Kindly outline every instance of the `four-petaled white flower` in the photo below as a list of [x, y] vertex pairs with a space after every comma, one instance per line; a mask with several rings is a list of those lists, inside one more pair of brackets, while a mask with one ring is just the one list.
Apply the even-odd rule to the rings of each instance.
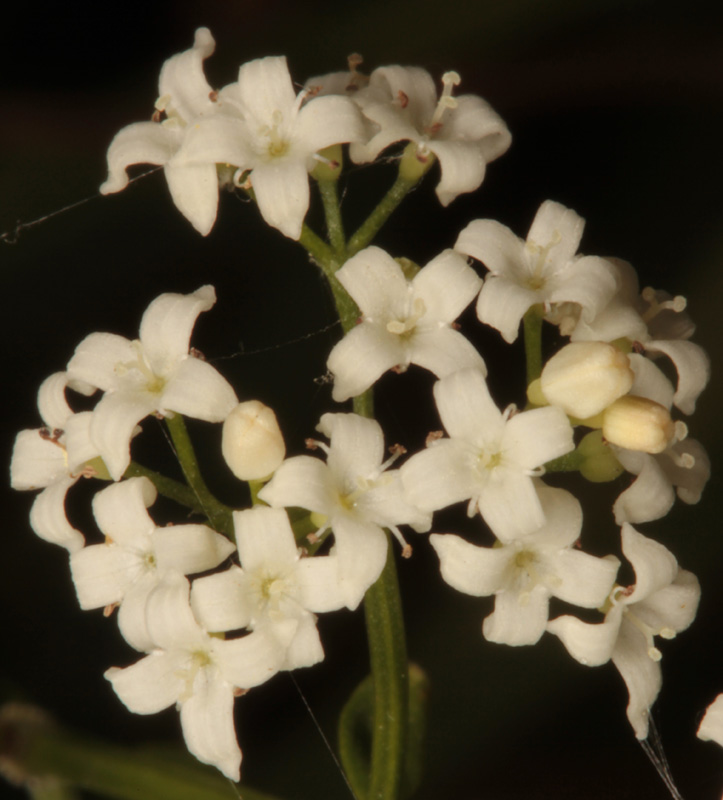
[[479, 547], [451, 534], [432, 534], [430, 541], [438, 555], [443, 579], [455, 589], [473, 596], [495, 595], [495, 611], [484, 620], [483, 635], [490, 641], [516, 646], [536, 643], [544, 633], [548, 618], [549, 596], [586, 608], [594, 608], [603, 604], [611, 589], [620, 563], [615, 557], [599, 558], [571, 548], [579, 538], [582, 522], [582, 510], [579, 503], [568, 491], [544, 486], [538, 490], [545, 518], [544, 525], [532, 533], [504, 543], [499, 547]]
[[106, 392], [91, 414], [90, 435], [114, 480], [120, 480], [130, 461], [130, 441], [137, 423], [151, 413], [166, 415], [176, 413], [211, 422], [221, 422], [238, 403], [234, 390], [213, 366], [189, 353], [190, 335], [198, 315], [214, 305], [216, 297], [212, 286], [204, 286], [189, 295], [163, 294], [154, 300], [144, 314], [141, 323], [139, 340], [131, 341], [116, 334], [94, 333], [82, 341], [68, 365], [68, 378], [82, 381]]
[[189, 581], [175, 572], [151, 592], [147, 602], [147, 626], [157, 649], [138, 662], [124, 669], [112, 668], [104, 673], [122, 702], [134, 713], [145, 714], [156, 713], [174, 704], [179, 708], [184, 739], [190, 752], [202, 762], [214, 765], [233, 781], [240, 779], [241, 752], [236, 739], [233, 717], [234, 697], [237, 689], [248, 689], [265, 682], [277, 672], [285, 653], [274, 637], [256, 631], [241, 638], [226, 640], [208, 634], [197, 624], [189, 604]]
[[235, 110], [235, 115], [222, 114], [200, 121], [188, 135], [179, 154], [179, 161], [184, 164], [227, 163], [237, 168], [239, 176], [248, 170], [258, 207], [265, 221], [292, 239], [298, 239], [309, 204], [309, 172], [315, 168], [317, 152], [332, 145], [362, 140], [365, 135], [360, 113], [354, 103], [346, 97], [331, 95], [314, 98], [305, 90], [296, 95], [285, 57], [265, 57], [241, 65], [237, 83], [226, 86], [219, 92], [218, 102]]
[[169, 571], [187, 574], [199, 573], [216, 567], [234, 551], [234, 545], [225, 537], [200, 524], [185, 524], [158, 528], [145, 509], [156, 500], [157, 493], [152, 483], [144, 476], [114, 484], [97, 493], [93, 499], [93, 512], [99, 528], [106, 537], [105, 544], [92, 545], [72, 554], [70, 563], [73, 578], [81, 608], [88, 609], [120, 605], [118, 623], [123, 637], [137, 650], [150, 651], [154, 645], [146, 625], [146, 606], [149, 595]]
[[483, 181], [487, 164], [504, 153], [510, 146], [511, 136], [505, 124], [485, 100], [473, 95], [452, 96], [453, 87], [459, 84], [461, 79], [456, 72], [448, 72], [442, 77], [443, 91], [439, 98], [432, 76], [423, 68], [395, 66], [377, 68], [371, 74], [368, 85], [353, 95], [365, 116], [373, 123], [375, 131], [367, 143], [351, 144], [350, 157], [356, 163], [372, 162], [387, 146], [400, 141], [416, 142], [417, 157], [424, 162], [432, 152], [440, 161], [441, 178], [436, 190], [440, 202], [446, 206], [460, 194], [477, 190]]
[[316, 443], [327, 455], [327, 462], [308, 456], [297, 456], [282, 463], [271, 480], [259, 494], [260, 499], [274, 507], [302, 507], [323, 516], [325, 521], [318, 535], [331, 528], [335, 544], [332, 554], [338, 558], [338, 576], [345, 603], [352, 610], [361, 602], [366, 591], [379, 577], [387, 558], [387, 539], [382, 528], [389, 528], [402, 541], [397, 525], [408, 524], [417, 530], [429, 530], [432, 515], [421, 511], [405, 499], [397, 470], [387, 470], [392, 459], [384, 462], [384, 438], [379, 422], [353, 414], [324, 414], [317, 429], [330, 439], [330, 445]]
[[542, 304], [548, 312], [552, 305], [568, 302], [579, 304], [583, 318], [591, 319], [601, 310], [614, 294], [617, 284], [612, 266], [605, 259], [591, 256], [576, 256], [585, 223], [575, 212], [553, 201], [546, 201], [540, 207], [524, 242], [508, 228], [495, 220], [474, 220], [460, 234], [455, 245], [455, 249], [482, 262], [490, 272], [478, 297], [477, 314], [480, 320], [500, 331], [506, 342], [516, 341], [521, 318], [533, 305]]
[[464, 500], [469, 500], [469, 516], [478, 510], [497, 537], [506, 540], [531, 533], [543, 525], [545, 518], [533, 477], [541, 474], [541, 465], [573, 449], [572, 427], [562, 409], [551, 406], [531, 410], [512, 415], [512, 407], [501, 413], [491, 398], [484, 376], [477, 370], [468, 369], [456, 372], [434, 384], [434, 394], [440, 418], [450, 438], [434, 440], [426, 450], [414, 455], [400, 470], [402, 482], [410, 502], [427, 511], [434, 511]]
[[217, 95], [208, 84], [203, 73], [203, 62], [215, 49], [215, 41], [207, 27], [196, 30], [193, 48], [169, 58], [164, 64], [159, 78], [159, 98], [155, 104], [158, 121], [134, 123], [120, 130], [110, 145], [107, 156], [109, 176], [101, 187], [101, 193], [106, 194], [120, 191], [128, 185], [127, 166], [144, 163], [163, 165], [170, 192], [175, 205], [200, 234], [207, 235], [215, 223], [218, 203], [218, 181], [216, 164], [211, 161], [190, 164], [184, 163], [178, 158], [179, 151], [186, 136], [201, 119], [220, 113], [230, 113], [218, 100]]
[[195, 616], [206, 630], [217, 632], [246, 628], [265, 631], [276, 638], [287, 652], [281, 669], [289, 670], [318, 663], [324, 656], [313, 612], [333, 611], [345, 605], [338, 578], [338, 560], [332, 556], [301, 558], [286, 512], [282, 509], [258, 507], [234, 512], [234, 524], [241, 568], [235, 566], [224, 572], [197, 579], [192, 586], [191, 603]]
[[71, 553], [83, 548], [84, 540], [83, 534], [70, 524], [65, 511], [65, 499], [68, 489], [84, 474], [96, 473], [86, 463], [99, 455], [89, 436], [89, 412], [74, 414], [66, 401], [67, 375], [59, 372], [47, 377], [38, 391], [38, 406], [45, 428], [24, 430], [16, 436], [10, 467], [11, 487], [17, 490], [42, 490], [33, 503], [30, 515], [30, 524], [37, 535], [49, 542], [63, 546]]
[[479, 291], [482, 281], [459, 254], [447, 249], [408, 281], [397, 262], [378, 247], [369, 247], [350, 259], [335, 275], [363, 313], [361, 323], [347, 334], [332, 350], [326, 365], [334, 375], [333, 399], [340, 402], [364, 392], [389, 368], [404, 368], [413, 363], [428, 369], [440, 378], [459, 369], [474, 366], [486, 374], [484, 362], [474, 346], [460, 333], [452, 328], [452, 324]]
[[629, 696], [627, 715], [637, 738], [645, 739], [648, 733], [649, 711], [661, 688], [660, 652], [654, 643], [654, 635], [671, 638], [691, 625], [696, 613], [700, 594], [700, 586], [695, 575], [679, 568], [676, 559], [663, 545], [640, 534], [626, 522], [622, 527], [622, 550], [635, 571], [636, 583], [631, 587], [616, 586], [610, 594], [604, 623], [590, 624], [571, 616], [562, 616], [548, 623], [547, 630], [558, 636], [570, 654], [583, 665], [596, 666], [612, 660], [627, 685]]

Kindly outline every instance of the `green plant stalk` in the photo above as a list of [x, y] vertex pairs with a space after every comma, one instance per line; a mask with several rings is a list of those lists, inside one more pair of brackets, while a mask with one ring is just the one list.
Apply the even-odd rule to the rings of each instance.
[[391, 536], [387, 533], [388, 549], [386, 565], [379, 578], [367, 591], [364, 602], [365, 616], [370, 654], [371, 671], [374, 688], [374, 705], [372, 735], [371, 768], [367, 800], [398, 800], [401, 794], [406, 753], [409, 685], [405, 632]]
[[201, 508], [214, 529], [227, 535], [231, 540], [235, 541], [233, 521], [230, 509], [221, 503], [215, 498], [206, 485], [199, 468], [194, 449], [183, 418], [179, 413], [165, 418], [165, 422], [172, 440], [175, 451], [188, 485], [196, 497]]
[[527, 382], [528, 386], [541, 375], [542, 367], [542, 332], [543, 310], [542, 306], [538, 304], [531, 307], [525, 314], [523, 319]]
[[384, 224], [406, 196], [419, 182], [421, 178], [411, 179], [399, 175], [390, 189], [370, 215], [351, 237], [347, 245], [347, 257], [351, 257], [369, 245]]
[[201, 514], [205, 514], [204, 509], [195, 493], [189, 486], [148, 468], [132, 460], [124, 474], [123, 478], [140, 477], [145, 477], [151, 480], [159, 494]]
[[335, 252], [337, 260], [342, 264], [346, 259], [346, 242], [338, 195], [338, 181], [321, 179], [317, 181], [325, 213], [329, 241]]
[[[12, 715], [4, 714], [0, 722], [0, 752], [5, 765], [12, 764], [16, 773], [28, 780], [55, 779], [65, 785], [94, 792], [102, 796], [121, 800], [238, 800], [239, 794], [234, 785], [219, 773], [185, 758], [180, 759], [159, 753], [149, 753], [148, 749], [115, 746], [69, 732], [49, 720], [37, 718], [37, 710], [33, 707], [16, 707]], [[270, 795], [243, 787], [243, 800], [274, 800]], [[23, 717], [22, 708], [27, 708], [28, 719]]]

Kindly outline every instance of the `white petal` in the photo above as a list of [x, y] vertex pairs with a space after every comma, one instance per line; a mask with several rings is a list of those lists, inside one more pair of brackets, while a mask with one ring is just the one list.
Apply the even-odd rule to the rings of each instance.
[[686, 341], [651, 341], [645, 344], [647, 350], [665, 353], [673, 362], [678, 373], [678, 385], [674, 399], [675, 404], [684, 414], [692, 414], [695, 409], [697, 398], [709, 381], [711, 369], [709, 358], [703, 349], [694, 343]]
[[668, 410], [672, 407], [674, 395], [674, 387], [658, 366], [650, 359], [636, 353], [632, 353], [627, 356], [636, 376], [629, 393], [636, 396], [648, 398], [662, 405]]
[[243, 114], [253, 116], [253, 124], [272, 127], [276, 124], [275, 113], [280, 111], [287, 123], [296, 101], [296, 97], [285, 57], [273, 57], [269, 56], [245, 63], [240, 67], [237, 88], [238, 95], [243, 105]]
[[314, 557], [301, 559], [297, 566], [295, 575], [299, 594], [298, 598], [299, 602], [304, 608], [317, 613], [327, 612], [336, 610], [344, 606], [346, 602], [339, 578], [339, 563], [338, 558], [330, 556], [316, 556]]
[[463, 369], [474, 369], [480, 372], [484, 377], [487, 373], [486, 365], [476, 349], [463, 334], [449, 327], [439, 327], [424, 329], [419, 325], [409, 343], [409, 361], [433, 372], [436, 376], [441, 378]]
[[412, 504], [425, 511], [435, 511], [461, 501], [469, 499], [479, 491], [479, 481], [472, 472], [470, 465], [473, 455], [466, 444], [458, 440], [442, 439], [431, 447], [412, 456], [400, 470], [401, 480], [408, 499]]
[[129, 588], [146, 570], [139, 554], [115, 544], [99, 544], [86, 547], [72, 554], [70, 561], [71, 572], [81, 608], [85, 610], [103, 607], [120, 602]]
[[[669, 511], [674, 502], [675, 496], [672, 485], [665, 475], [658, 459], [646, 453], [621, 450], [616, 454], [621, 464], [630, 471], [637, 471], [638, 475], [629, 488], [620, 494], [612, 507], [616, 523], [621, 526], [623, 522], [640, 523], [662, 518]], [[630, 469], [632, 459], [642, 463], [637, 470]]]
[[11, 461], [10, 472], [12, 488], [16, 490], [31, 490], [48, 487], [57, 481], [68, 478], [68, 468], [64, 448], [57, 442], [40, 435], [40, 429], [20, 431], [15, 440]]
[[566, 414], [559, 408], [550, 406], [522, 412], [511, 417], [504, 429], [502, 448], [506, 460], [528, 469], [532, 469], [574, 450], [573, 431]]
[[384, 455], [384, 439], [381, 427], [376, 420], [365, 418], [355, 414], [337, 414], [327, 413], [322, 416], [317, 429], [330, 439], [330, 450], [327, 460], [328, 467], [347, 492], [359, 489], [358, 479], [371, 477], [377, 472], [382, 463]]
[[232, 781], [240, 780], [240, 766], [242, 755], [236, 739], [233, 715], [234, 696], [232, 687], [224, 681], [208, 675], [209, 669], [202, 669], [194, 684], [193, 696], [182, 702], [180, 716], [184, 738], [189, 751], [201, 762], [215, 766]]
[[172, 199], [177, 208], [201, 235], [206, 236], [211, 230], [216, 220], [218, 207], [218, 177], [215, 163], [193, 164], [176, 163], [172, 161], [164, 165], [164, 172]]
[[441, 178], [435, 190], [440, 203], [446, 207], [460, 194], [475, 191], [481, 185], [485, 175], [486, 163], [479, 145], [475, 142], [453, 141], [433, 141], [428, 144], [429, 148], [439, 159], [441, 171]]
[[585, 221], [574, 211], [556, 202], [548, 200], [541, 205], [534, 219], [527, 237], [527, 242], [546, 248], [551, 245], [546, 261], [550, 266], [550, 271], [555, 271], [570, 261], [577, 251], [583, 232]]
[[346, 334], [343, 339], [336, 344], [329, 355], [327, 366], [334, 376], [333, 399], [337, 402], [342, 402], [365, 391], [388, 370], [398, 365], [407, 365], [408, 359], [400, 337], [387, 331], [385, 327], [373, 323], [363, 322]]
[[259, 506], [241, 511], [235, 511], [233, 515], [238, 551], [242, 567], [247, 572], [265, 568], [272, 569], [286, 569], [296, 564], [299, 559], [299, 554], [291, 527], [285, 510]]
[[503, 275], [512, 280], [521, 280], [526, 274], [522, 268], [524, 243], [509, 228], [494, 220], [474, 220], [465, 227], [459, 235], [454, 247], [456, 251], [472, 257], [482, 262], [493, 275]]
[[143, 347], [143, 353], [154, 373], [160, 376], [167, 376], [188, 353], [191, 334], [199, 314], [212, 308], [216, 301], [215, 289], [208, 284], [189, 294], [165, 293], [153, 300], [144, 313], [141, 321], [139, 338]]
[[502, 415], [491, 397], [483, 374], [477, 369], [465, 369], [452, 374], [437, 382], [434, 387], [434, 395], [438, 411], [444, 427], [451, 438], [463, 439], [479, 447], [497, 442], [503, 429]]
[[197, 115], [214, 108], [209, 96], [212, 90], [205, 78], [203, 71], [203, 61], [214, 52], [215, 42], [208, 28], [203, 27], [196, 30], [193, 47], [166, 60], [161, 70], [159, 81], [159, 93], [161, 97], [170, 96], [170, 104], [176, 113], [187, 122]]
[[146, 613], [148, 600], [151, 593], [158, 585], [159, 579], [157, 570], [151, 570], [142, 575], [126, 591], [119, 609], [117, 619], [119, 629], [124, 639], [137, 650], [144, 652], [150, 652], [155, 649], [155, 643], [152, 639], [148, 630]]
[[155, 524], [145, 510], [156, 501], [157, 493], [151, 481], [144, 477], [129, 479], [120, 483], [112, 484], [95, 495], [93, 499], [93, 512], [99, 528], [108, 537], [121, 546], [150, 552], [151, 535], [155, 529]]
[[322, 661], [324, 657], [324, 652], [316, 625], [316, 619], [313, 614], [308, 613], [301, 616], [296, 634], [287, 651], [283, 669], [290, 670], [302, 667], [312, 666]]
[[429, 262], [412, 280], [414, 296], [422, 299], [426, 308], [425, 318], [446, 323], [452, 323], [472, 301], [482, 286], [482, 280], [459, 253], [448, 249]]
[[207, 632], [221, 632], [240, 629], [247, 626], [251, 618], [252, 609], [247, 590], [247, 579], [242, 570], [234, 566], [228, 570], [212, 575], [196, 579], [192, 584], [191, 597], [191, 606], [196, 619]]
[[698, 729], [697, 734], [698, 738], [707, 741], [712, 740], [723, 746], [723, 694], [719, 694], [711, 705], [707, 709]]
[[301, 234], [302, 225], [309, 206], [309, 180], [305, 162], [289, 159], [279, 159], [256, 165], [251, 174], [251, 180], [259, 210], [266, 223], [279, 230], [286, 236], [297, 241]]
[[192, 613], [189, 602], [190, 584], [186, 578], [177, 573], [166, 573], [162, 580], [148, 596], [146, 615], [149, 636], [158, 647], [174, 652], [181, 651], [188, 653], [207, 650], [216, 640], [210, 639], [200, 627]]
[[285, 648], [265, 630], [259, 630], [237, 639], [227, 640], [211, 639], [213, 658], [225, 680], [238, 688], [251, 688], [264, 682], [274, 676], [281, 666], [285, 655]]
[[382, 324], [403, 314], [406, 307], [409, 285], [399, 265], [390, 255], [380, 248], [372, 246], [359, 252], [345, 263], [336, 274], [338, 280], [358, 305], [362, 313], [367, 317]]
[[226, 379], [210, 364], [197, 358], [190, 356], [182, 361], [167, 384], [158, 403], [161, 409], [176, 412], [192, 418], [213, 422], [222, 422], [239, 402], [233, 389]]
[[483, 635], [489, 641], [512, 646], [532, 645], [536, 643], [544, 633], [548, 617], [549, 591], [543, 585], [536, 585], [522, 602], [517, 591], [503, 591], [496, 595], [494, 612], [485, 619], [483, 625]]
[[362, 600], [366, 591], [377, 579], [381, 573], [386, 562], [388, 546], [386, 536], [380, 527], [369, 522], [355, 518], [352, 514], [344, 514], [334, 518], [332, 526], [335, 539], [333, 554], [338, 559], [340, 588], [348, 608], [353, 611]]
[[501, 470], [480, 487], [478, 503], [480, 512], [486, 522], [496, 536], [503, 541], [508, 541], [533, 532], [543, 525], [545, 517], [535, 486], [531, 478], [517, 470]]
[[586, 608], [597, 608], [603, 605], [613, 586], [618, 570], [620, 562], [614, 557], [599, 558], [577, 550], [566, 549], [551, 557], [548, 562], [556, 577], [560, 582], [550, 586], [551, 594], [569, 603]]
[[559, 638], [572, 657], [581, 663], [588, 666], [598, 666], [608, 661], [611, 657], [618, 637], [623, 607], [619, 606], [614, 608], [607, 616], [605, 622], [597, 624], [591, 624], [583, 622], [575, 617], [567, 615], [551, 620], [547, 625], [547, 630]]
[[625, 601], [627, 605], [639, 602], [648, 598], [653, 594], [673, 582], [678, 571], [677, 561], [671, 552], [657, 541], [648, 538], [639, 533], [629, 523], [623, 523], [621, 531], [623, 553], [632, 565], [635, 572], [636, 582], [633, 592], [625, 597]]
[[99, 189], [102, 194], [114, 193], [123, 190], [128, 184], [129, 180], [126, 170], [128, 166], [135, 164], [151, 164], [160, 165], [168, 163], [179, 148], [182, 135], [180, 129], [175, 129], [153, 122], [139, 122], [125, 127], [118, 132], [111, 143], [107, 155], [109, 176]]
[[121, 700], [133, 713], [148, 714], [156, 713], [175, 703], [185, 688], [185, 682], [180, 675], [188, 658], [164, 653], [153, 653], [125, 669], [111, 668], [104, 673], [104, 677], [112, 683], [114, 690]]
[[635, 615], [644, 622], [657, 630], [664, 628], [669, 628], [678, 633], [688, 628], [693, 621], [696, 615], [701, 592], [699, 582], [695, 575], [686, 570], [680, 569], [673, 583], [664, 587], [636, 605], [634, 611]]
[[151, 537], [158, 570], [175, 570], [185, 575], [199, 573], [216, 567], [233, 553], [235, 549], [234, 544], [226, 537], [201, 524], [184, 524], [161, 528], [156, 528]]
[[94, 410], [90, 425], [91, 438], [114, 480], [120, 481], [130, 462], [130, 442], [138, 422], [156, 410], [157, 398], [147, 393], [118, 391], [104, 395]]
[[85, 541], [83, 535], [70, 524], [65, 512], [64, 504], [66, 492], [75, 482], [77, 478], [68, 478], [57, 481], [42, 491], [34, 501], [30, 514], [30, 524], [35, 533], [41, 538], [47, 541], [64, 547], [71, 553], [78, 551], [83, 547]]
[[66, 400], [65, 391], [67, 380], [66, 372], [57, 372], [45, 379], [41, 385], [38, 394], [38, 409], [43, 422], [51, 429], [64, 429], [68, 419], [73, 413]]
[[645, 638], [637, 628], [624, 619], [612, 657], [613, 662], [627, 685], [629, 696], [627, 711], [628, 718], [638, 739], [648, 738], [649, 712], [662, 686], [661, 666], [648, 655], [648, 646]]
[[432, 516], [428, 511], [424, 511], [409, 501], [400, 478], [399, 470], [387, 470], [378, 481], [367, 490], [362, 493], [355, 503], [355, 512], [362, 518], [373, 522], [383, 527], [388, 527], [406, 524], [412, 526], [416, 532], [428, 531], [431, 526]]
[[552, 302], [574, 302], [580, 304], [583, 313], [587, 319], [592, 319], [601, 311], [614, 295], [617, 287], [617, 282], [612, 265], [607, 260], [597, 257], [580, 257], [570, 262], [569, 267], [550, 277], [547, 283], [546, 299]]
[[541, 293], [520, 285], [501, 276], [492, 275], [487, 278], [480, 292], [476, 307], [477, 316], [480, 321], [498, 330], [509, 344], [517, 339], [520, 324], [523, 316], [533, 305], [543, 301]]
[[99, 456], [98, 448], [93, 443], [90, 432], [92, 417], [91, 411], [74, 414], [67, 420], [65, 431], [65, 443], [68, 469], [73, 473], [79, 472], [87, 462]]
[[296, 506], [327, 514], [337, 505], [338, 500], [333, 476], [325, 463], [319, 459], [307, 456], [299, 456], [284, 461], [275, 473], [273, 478], [259, 493], [259, 498], [273, 507], [285, 507]]
[[486, 163], [490, 162], [503, 154], [511, 145], [511, 136], [504, 122], [485, 100], [474, 95], [461, 95], [456, 98], [457, 107], [445, 113], [444, 123], [440, 132], [436, 135], [438, 139], [471, 141], [476, 143]]
[[[676, 443], [660, 456], [660, 462], [668, 479], [677, 489], [678, 497], [684, 502], [691, 504], [699, 502], [704, 488], [711, 475], [711, 465], [707, 453], [699, 441], [687, 438], [681, 442]], [[692, 457], [694, 461], [692, 466], [680, 465], [679, 459], [684, 456]]]
[[304, 105], [299, 112], [295, 134], [297, 147], [311, 153], [338, 143], [359, 142], [365, 139], [365, 130], [359, 110], [351, 99], [339, 96], [314, 97]]
[[439, 558], [442, 577], [448, 584], [459, 591], [472, 596], [484, 596], [496, 593], [505, 585], [509, 578], [515, 553], [511, 547], [487, 548], [474, 545], [453, 534], [432, 534], [429, 539]]
[[93, 333], [86, 337], [78, 346], [68, 365], [68, 382], [79, 380], [105, 391], [116, 388], [118, 378], [115, 365], [136, 362], [138, 354], [132, 343], [128, 339], [114, 334], [104, 333]]

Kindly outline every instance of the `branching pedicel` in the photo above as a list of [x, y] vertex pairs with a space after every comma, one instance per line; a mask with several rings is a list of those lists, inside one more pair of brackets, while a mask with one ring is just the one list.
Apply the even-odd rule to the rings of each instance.
[[[472, 220], [453, 245], [421, 267], [370, 245], [379, 228], [437, 160], [442, 171], [436, 191], [442, 205], [481, 186], [487, 164], [508, 149], [511, 135], [498, 115], [479, 97], [453, 95], [460, 76], [447, 72], [440, 95], [424, 69], [388, 65], [363, 76], [354, 57], [347, 72], [313, 78], [296, 94], [284, 58], [261, 58], [240, 67], [238, 82], [215, 91], [204, 78], [203, 63], [216, 46], [208, 29], [198, 29], [193, 47], [164, 63], [154, 119], [120, 130], [110, 147], [104, 194], [127, 186], [126, 168], [139, 162], [163, 165], [173, 202], [200, 234], [208, 235], [217, 217], [219, 179], [247, 191], [267, 223], [306, 248], [330, 282], [345, 335], [328, 356], [336, 403], [353, 399], [354, 413], [326, 413], [317, 428], [330, 442], [310, 442], [325, 454], [288, 457], [274, 411], [253, 400], [239, 405], [232, 386], [189, 347], [194, 320], [216, 302], [213, 286], [203, 286], [190, 295], [163, 294], [152, 302], [142, 319], [138, 341], [96, 332], [81, 342], [66, 369], [44, 381], [37, 400], [44, 428], [19, 433], [11, 464], [12, 486], [22, 490], [41, 489], [30, 516], [36, 534], [67, 549], [81, 608], [117, 609], [121, 634], [142, 656], [131, 666], [109, 669], [105, 676], [128, 709], [146, 715], [176, 703], [189, 751], [234, 781], [240, 780], [241, 753], [234, 732], [233, 698], [282, 671], [313, 665], [325, 657], [314, 615], [365, 603], [374, 682], [371, 759], [364, 763], [342, 742], [341, 760], [358, 797], [395, 799], [415, 789], [404, 783], [408, 718], [419, 718], [421, 700], [410, 689], [392, 547], [397, 539], [407, 557], [426, 537], [402, 534], [404, 525], [422, 533], [434, 528], [433, 513], [460, 501], [497, 542], [486, 548], [448, 532], [431, 535], [444, 581], [470, 596], [495, 595], [495, 609], [482, 626], [485, 639], [514, 646], [534, 644], [549, 630], [579, 662], [593, 666], [612, 659], [629, 688], [628, 716], [636, 737], [647, 738], [649, 713], [662, 684], [657, 636], [668, 639], [692, 624], [700, 586], [667, 549], [632, 526], [665, 516], [676, 498], [697, 503], [710, 473], [708, 457], [675, 414], [690, 414], [709, 377], [708, 357], [695, 343], [682, 299], [639, 287], [633, 268], [621, 261], [577, 254], [585, 222], [573, 211], [551, 201], [543, 203], [524, 241], [496, 220]], [[435, 374], [434, 397], [445, 432], [429, 436], [427, 448], [390, 468], [404, 448], [385, 458], [384, 431], [373, 417], [372, 386], [389, 368], [402, 373], [413, 363]], [[610, 523], [621, 528], [622, 546], [610, 545], [633, 565], [633, 586], [616, 583], [620, 561], [585, 554], [586, 521], [579, 501], [566, 489], [545, 486], [546, 471], [578, 471], [592, 482], [610, 481], [626, 470], [635, 478], [612, 508]], [[489, 394], [484, 360], [454, 322], [475, 297], [478, 318], [512, 343], [524, 327], [528, 384], [526, 407], [499, 409]], [[354, 163], [370, 163], [404, 141], [397, 181], [360, 229], [346, 238], [336, 192], [346, 143]], [[249, 485], [250, 508], [228, 509], [205, 487], [182, 416], [224, 424], [223, 455], [234, 474]], [[139, 423], [151, 413], [164, 419], [187, 480], [183, 485], [130, 461]], [[67, 521], [63, 499], [81, 474], [102, 482], [92, 510], [106, 541], [92, 544]], [[197, 514], [204, 522], [158, 528], [147, 510], [159, 492]], [[327, 242], [306, 226], [311, 180], [321, 193], [328, 229]], [[550, 596], [600, 613], [596, 625], [569, 614], [548, 621]], [[719, 697], [705, 718], [698, 735], [723, 742]], [[541, 347], [543, 321], [559, 333], [559, 350], [543, 365]], [[72, 393], [103, 392], [93, 411], [73, 413]], [[679, 375], [674, 387], [655, 362], [664, 354]], [[469, 256], [486, 268], [483, 281]]]

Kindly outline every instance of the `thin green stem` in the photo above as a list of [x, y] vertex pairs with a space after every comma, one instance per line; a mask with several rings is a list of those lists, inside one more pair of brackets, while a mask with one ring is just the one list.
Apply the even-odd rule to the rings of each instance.
[[365, 221], [350, 238], [346, 248], [348, 257], [352, 256], [369, 245], [386, 221], [408, 193], [419, 183], [419, 179], [410, 179], [399, 175], [385, 196]]
[[194, 449], [183, 418], [179, 413], [165, 418], [166, 423], [175, 451], [188, 485], [195, 495], [201, 508], [208, 519], [212, 527], [228, 536], [231, 540], [235, 541], [233, 521], [231, 510], [216, 499], [205, 484], [199, 468]]
[[527, 312], [523, 318], [527, 376], [527, 382], [528, 386], [541, 375], [542, 367], [542, 332], [543, 310], [542, 305], [534, 305]]
[[322, 200], [325, 214], [329, 240], [340, 263], [346, 261], [346, 242], [338, 194], [338, 180], [324, 180], [320, 179], [317, 182]]
[[139, 477], [145, 477], [151, 480], [159, 494], [201, 514], [205, 514], [204, 509], [196, 495], [190, 487], [133, 461], [125, 471], [124, 478]]
[[386, 565], [378, 580], [367, 591], [364, 602], [371, 671], [374, 688], [374, 708], [371, 756], [371, 770], [367, 800], [399, 800], [402, 785], [407, 737], [408, 707], [408, 672], [406, 644], [400, 596], [391, 538], [388, 533], [388, 551]]
[[[216, 771], [198, 764], [183, 754], [152, 752], [150, 747], [132, 748], [116, 746], [67, 731], [45, 718], [34, 706], [5, 706], [0, 715], [0, 755], [4, 764], [13, 766], [15, 773], [30, 781], [54, 779], [66, 785], [93, 792], [104, 797], [124, 800], [238, 800], [239, 793], [233, 784]], [[270, 795], [242, 787], [243, 800], [274, 800]]]

